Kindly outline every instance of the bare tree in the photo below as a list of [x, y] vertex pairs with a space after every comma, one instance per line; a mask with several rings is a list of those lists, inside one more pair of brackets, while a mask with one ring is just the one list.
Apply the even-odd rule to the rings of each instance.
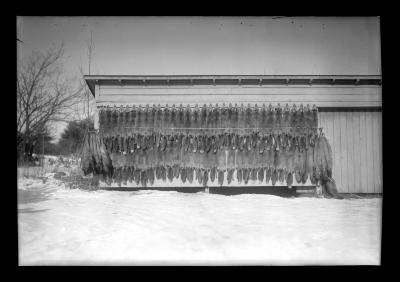
[[37, 140], [37, 136], [45, 132], [50, 123], [56, 121], [67, 121], [71, 115], [71, 108], [82, 98], [82, 84], [76, 85], [73, 81], [66, 78], [62, 68], [62, 61], [64, 54], [64, 46], [62, 43], [59, 48], [53, 48], [44, 53], [38, 52], [34, 52], [28, 61], [22, 65], [18, 72], [17, 81], [17, 145], [18, 151], [26, 159], [31, 157], [34, 145]]

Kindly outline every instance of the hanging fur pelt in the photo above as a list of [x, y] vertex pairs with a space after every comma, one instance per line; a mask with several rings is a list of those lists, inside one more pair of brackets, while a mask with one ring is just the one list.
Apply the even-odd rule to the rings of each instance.
[[237, 168], [236, 171], [237, 180], [240, 184], [241, 183], [243, 179], [242, 170], [241, 168]]
[[203, 186], [206, 187], [208, 183], [209, 174], [209, 170], [207, 169], [202, 169], [203, 178], [202, 181]]
[[326, 175], [324, 172], [324, 179], [332, 178], [332, 168], [333, 164], [332, 157], [332, 150], [327, 139], [323, 133], [321, 137], [321, 139], [322, 145], [323, 143], [324, 153], [324, 157], [326, 165]]
[[274, 168], [270, 168], [272, 169], [271, 181], [273, 186], [275, 186], [275, 185], [278, 180], [279, 174], [278, 175], [278, 170]]
[[313, 134], [309, 134], [308, 142], [308, 146], [306, 149], [306, 176], [310, 178], [310, 182], [315, 185], [315, 181], [313, 176], [314, 158], [314, 153], [315, 141], [314, 136]]
[[214, 182], [217, 174], [217, 169], [216, 167], [212, 167], [210, 171], [210, 178], [211, 182]]
[[202, 172], [200, 168], [196, 168], [196, 179], [199, 184], [202, 185], [203, 176]]
[[234, 169], [228, 169], [227, 175], [227, 179], [228, 185], [231, 184], [231, 183], [233, 179]]
[[187, 168], [187, 178], [189, 182], [189, 183], [193, 183], [193, 179], [194, 169], [192, 167], [188, 167], [190, 168]]
[[270, 182], [272, 174], [272, 168], [270, 167], [266, 167], [265, 169], [266, 173], [265, 178], [265, 183], [268, 184]]
[[331, 198], [330, 197], [337, 199], [343, 199], [343, 198], [338, 192], [335, 181], [331, 178], [329, 178], [327, 179], [322, 181], [323, 192], [324, 196]]
[[257, 174], [259, 182], [262, 183], [264, 179], [265, 169], [263, 167], [259, 167], [261, 168], [258, 168], [258, 170]]
[[222, 186], [224, 182], [224, 170], [220, 169], [222, 170], [218, 170], [218, 185]]
[[109, 176], [113, 174], [113, 167], [111, 159], [101, 138], [96, 134], [92, 132], [88, 132], [85, 137], [83, 143], [81, 167], [85, 175], [90, 173], [97, 174], [101, 174], [105, 176]]

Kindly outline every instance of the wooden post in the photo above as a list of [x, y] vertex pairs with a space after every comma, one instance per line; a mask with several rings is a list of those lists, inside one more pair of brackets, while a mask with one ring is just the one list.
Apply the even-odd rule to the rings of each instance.
[[[99, 112], [96, 104], [97, 104], [95, 100], [94, 119], [94, 129], [97, 130], [99, 129]], [[97, 82], [95, 86], [95, 99], [96, 101], [96, 97], [100, 96], [99, 95], [99, 85]]]

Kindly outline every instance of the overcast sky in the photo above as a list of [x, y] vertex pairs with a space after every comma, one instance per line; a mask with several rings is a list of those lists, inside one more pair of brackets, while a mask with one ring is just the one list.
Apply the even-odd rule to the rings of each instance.
[[25, 60], [34, 49], [45, 50], [64, 41], [67, 59], [64, 65], [69, 75], [79, 75], [79, 65], [87, 72], [87, 43], [92, 31], [94, 48], [92, 60], [92, 74], [126, 75], [201, 75], [223, 74], [228, 75], [266, 74], [343, 75], [376, 75], [381, 73], [380, 64], [380, 46], [379, 17], [365, 18], [310, 18], [218, 17], [19, 17], [17, 26], [18, 38], [24, 42], [19, 44], [18, 59]]

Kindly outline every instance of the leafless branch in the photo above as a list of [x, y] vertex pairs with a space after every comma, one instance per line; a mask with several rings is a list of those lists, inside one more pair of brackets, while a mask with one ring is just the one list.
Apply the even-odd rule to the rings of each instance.
[[62, 66], [62, 61], [64, 54], [64, 45], [62, 44], [57, 48], [50, 49], [44, 53], [38, 52], [33, 52], [29, 60], [20, 67], [17, 79], [17, 129], [20, 137], [18, 142], [30, 142], [39, 133], [43, 132], [52, 121], [65, 119], [70, 115], [71, 107], [78, 103], [83, 95], [84, 89], [81, 83], [76, 87], [74, 82], [66, 78]]

